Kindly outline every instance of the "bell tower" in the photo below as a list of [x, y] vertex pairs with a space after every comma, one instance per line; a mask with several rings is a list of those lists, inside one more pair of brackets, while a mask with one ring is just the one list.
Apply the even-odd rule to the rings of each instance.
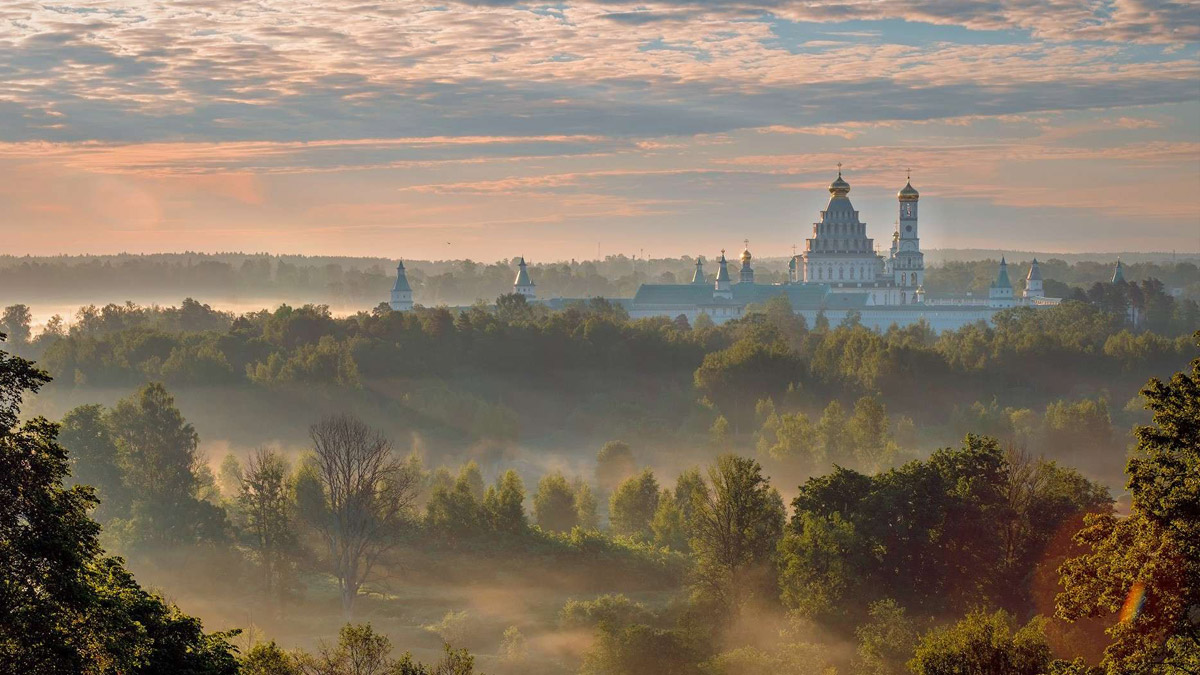
[[895, 249], [892, 270], [896, 284], [900, 292], [900, 300], [902, 304], [920, 303], [924, 294], [916, 292], [923, 287], [924, 268], [923, 257], [920, 247], [918, 224], [918, 211], [919, 193], [911, 184], [911, 173], [909, 171], [906, 184], [898, 193], [899, 216], [894, 245]]

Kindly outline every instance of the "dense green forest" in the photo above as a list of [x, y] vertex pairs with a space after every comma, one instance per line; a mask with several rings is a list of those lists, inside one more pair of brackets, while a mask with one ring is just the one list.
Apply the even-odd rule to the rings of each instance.
[[35, 334], [24, 305], [8, 306], [0, 319], [8, 338], [0, 362], [0, 661], [34, 673], [645, 673], [1189, 673], [1200, 669], [1200, 483], [1200, 361], [1195, 306], [1141, 282], [1120, 291], [1145, 302], [1143, 322], [1135, 326], [1109, 289], [1042, 310], [1014, 308], [985, 323], [938, 335], [921, 325], [874, 333], [855, 322], [808, 324], [784, 302], [771, 302], [728, 324], [628, 318], [620, 307], [595, 299], [554, 312], [511, 295], [463, 309], [374, 310], [339, 318], [319, 304], [234, 314], [189, 299], [175, 307], [118, 305], [82, 308], [72, 321]]
[[[252, 301], [322, 302], [336, 307], [371, 306], [387, 297], [395, 275], [395, 260], [378, 258], [322, 257], [235, 253], [221, 254], [184, 253], [147, 255], [27, 257], [0, 256], [0, 301], [58, 305], [62, 302], [104, 302], [115, 297], [134, 298], [142, 302], [167, 302], [189, 295], [211, 302]], [[542, 298], [632, 297], [641, 283], [681, 283], [691, 280], [695, 257], [645, 259], [613, 254], [601, 260], [547, 262], [531, 261], [530, 271]], [[492, 262], [404, 260], [417, 302], [426, 306], [471, 304], [479, 299], [491, 299], [512, 289], [516, 259]], [[984, 293], [995, 278], [1000, 253], [971, 261], [933, 251], [927, 253], [926, 289], [931, 293]], [[1050, 297], [1070, 297], [1074, 289], [1086, 290], [1113, 277], [1112, 257], [1044, 256], [1039, 259]], [[1200, 300], [1200, 261], [1194, 256], [1173, 261], [1169, 255], [1126, 260], [1125, 277], [1133, 284], [1156, 278], [1169, 290], [1177, 289], [1183, 298]], [[787, 258], [760, 258], [755, 262], [757, 283], [779, 283], [787, 280]], [[1018, 293], [1022, 289], [1029, 256], [1008, 255]], [[714, 256], [703, 256], [712, 275]]]
[[[874, 474], [843, 468], [804, 481], [788, 506], [755, 459], [728, 452], [666, 484], [638, 464], [627, 443], [609, 443], [598, 453], [594, 483], [549, 472], [529, 491], [511, 469], [487, 486], [477, 464], [429, 473], [416, 457], [399, 457], [388, 438], [350, 414], [328, 415], [309, 426], [311, 451], [294, 464], [270, 448], [259, 448], [244, 463], [228, 458], [216, 479], [196, 461], [196, 433], [161, 384], [149, 384], [112, 408], [84, 405], [56, 424], [39, 417], [18, 424], [21, 402], [50, 379], [29, 362], [0, 351], [0, 572], [0, 658], [15, 673], [470, 673], [474, 672], [693, 673], [1190, 673], [1200, 665], [1200, 360], [1165, 382], [1154, 378], [1141, 393], [1154, 418], [1136, 431], [1138, 443], [1128, 463], [1129, 514], [1116, 516], [1108, 490], [1065, 466], [969, 433], [961, 444]], [[254, 626], [212, 633], [161, 595], [142, 589], [118, 559], [101, 549], [101, 525], [124, 550], [171, 552], [173, 565], [212, 578], [209, 595], [231, 595], [281, 627], [322, 609], [350, 621], [312, 650], [286, 649]], [[411, 653], [393, 654], [392, 639], [361, 619], [365, 614], [381, 625], [405, 622], [408, 599], [392, 583], [422, 585], [422, 573], [467, 586], [470, 606], [422, 627], [445, 646], [425, 663]], [[591, 597], [573, 597], [543, 616], [519, 598], [562, 586], [592, 586]], [[607, 526], [597, 519], [597, 498], [608, 496]], [[538, 585], [518, 582], [518, 569], [543, 577]]]

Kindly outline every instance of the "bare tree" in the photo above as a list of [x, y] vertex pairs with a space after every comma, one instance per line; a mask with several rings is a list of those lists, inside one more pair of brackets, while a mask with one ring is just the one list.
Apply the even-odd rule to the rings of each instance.
[[326, 511], [316, 524], [328, 548], [332, 569], [339, 582], [345, 616], [350, 620], [358, 590], [369, 576], [380, 557], [396, 545], [418, 489], [418, 479], [393, 452], [390, 440], [354, 416], [344, 414], [326, 417], [309, 428], [326, 503]]

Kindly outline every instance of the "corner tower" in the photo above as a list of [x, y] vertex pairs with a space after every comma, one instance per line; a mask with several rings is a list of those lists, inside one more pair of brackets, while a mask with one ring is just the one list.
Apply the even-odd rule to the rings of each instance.
[[996, 280], [989, 287], [989, 306], [994, 307], [1011, 307], [1014, 305], [1013, 290], [1007, 271], [1007, 264], [1003, 255], [1000, 262]]
[[731, 282], [724, 250], [718, 260], [718, 272], [715, 279], [713, 295], [714, 299], [732, 299], [732, 291]]
[[519, 260], [517, 276], [514, 281], [514, 293], [524, 296], [528, 302], [536, 299], [534, 284], [531, 280], [527, 270], [527, 264], [522, 256]]
[[391, 291], [390, 306], [393, 311], [407, 311], [413, 309], [413, 301], [412, 290], [406, 276], [406, 271], [402, 261], [399, 261], [397, 267], [397, 278]]
[[1043, 280], [1037, 259], [1035, 257], [1031, 263], [1030, 269], [1026, 278], [1026, 285], [1022, 296], [1027, 299], [1040, 297], [1044, 297]]

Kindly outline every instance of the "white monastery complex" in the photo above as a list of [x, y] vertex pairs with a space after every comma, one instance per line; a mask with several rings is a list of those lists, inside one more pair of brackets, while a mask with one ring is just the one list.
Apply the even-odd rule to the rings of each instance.
[[[856, 312], [862, 324], [882, 331], [894, 323], [902, 327], [924, 320], [936, 331], [953, 330], [978, 321], [989, 321], [997, 311], [1016, 306], [1046, 307], [1058, 304], [1060, 299], [1043, 297], [1042, 276], [1035, 258], [1029, 266], [1024, 293], [1015, 297], [1006, 262], [1003, 258], [986, 297], [959, 295], [927, 298], [923, 287], [925, 268], [919, 233], [918, 192], [909, 181], [898, 191], [898, 221], [886, 258], [875, 251], [874, 240], [866, 235], [866, 226], [849, 200], [850, 184], [841, 176], [840, 165], [838, 175], [829, 187], [830, 198], [800, 252], [789, 261], [789, 281], [781, 284], [756, 284], [749, 247], [742, 251], [735, 282], [723, 250], [715, 276], [709, 279], [699, 258], [690, 284], [642, 284], [633, 298], [607, 299], [626, 308], [631, 318], [663, 316], [673, 318], [683, 315], [692, 323], [703, 313], [719, 324], [743, 316], [750, 305], [759, 305], [779, 295], [787, 298], [796, 313], [804, 316], [811, 326], [821, 314], [834, 325]], [[513, 289], [529, 302], [541, 302], [553, 308], [565, 306], [570, 299], [538, 299], [524, 259], [520, 259]], [[412, 291], [400, 262], [390, 304], [393, 310], [405, 311], [413, 308]]]

